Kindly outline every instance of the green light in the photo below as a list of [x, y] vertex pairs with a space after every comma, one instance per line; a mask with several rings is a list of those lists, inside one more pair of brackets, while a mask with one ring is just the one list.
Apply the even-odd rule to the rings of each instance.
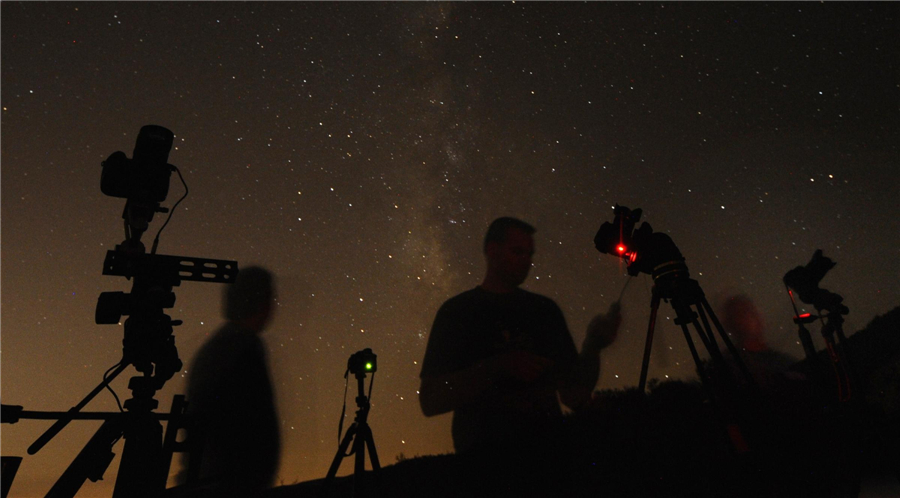
[[373, 363], [366, 363], [366, 370], [372, 370], [373, 365], [371, 364]]

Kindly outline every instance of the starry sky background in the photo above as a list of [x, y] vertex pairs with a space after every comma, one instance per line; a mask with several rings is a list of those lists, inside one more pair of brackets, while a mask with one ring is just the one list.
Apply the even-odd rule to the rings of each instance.
[[[369, 420], [383, 466], [405, 457], [452, 451], [449, 415], [425, 419], [417, 404], [418, 375], [433, 315], [444, 299], [479, 284], [484, 270], [481, 243], [488, 222], [504, 214], [519, 217], [537, 226], [535, 266], [524, 287], [557, 300], [579, 345], [588, 321], [618, 296], [627, 279], [617, 259], [596, 252], [591, 239], [617, 203], [644, 210], [644, 220], [673, 237], [711, 302], [733, 291], [750, 295], [764, 315], [770, 345], [799, 359], [802, 355], [781, 275], [807, 262], [818, 247], [838, 263], [821, 285], [846, 297], [848, 334], [900, 303], [898, 57], [898, 3], [229, 3], [3, 3], [2, 13], [2, 402], [35, 410], [65, 410], [79, 402], [120, 358], [122, 327], [92, 322], [97, 296], [104, 291], [130, 291], [130, 281], [100, 274], [105, 253], [124, 238], [120, 216], [125, 201], [100, 193], [100, 162], [117, 149], [130, 155], [140, 126], [161, 124], [177, 134], [169, 162], [180, 168], [191, 191], [161, 236], [159, 253], [222, 259], [267, 266], [278, 276], [278, 317], [266, 334], [285, 443], [279, 479], [286, 484], [324, 477], [336, 450], [347, 357], [368, 346], [379, 356]], [[24, 451], [50, 422], [24, 421], [2, 427], [2, 453], [26, 457], [12, 490], [15, 496], [44, 495], [100, 423], [75, 421], [34, 457]], [[642, 274], [625, 292], [621, 338], [602, 355], [601, 390], [637, 385], [649, 310], [651, 278]], [[186, 370], [199, 345], [220, 325], [220, 284], [186, 282], [176, 289], [177, 345]], [[694, 366], [670, 307], [662, 305], [650, 377], [689, 378]], [[186, 384], [182, 373], [157, 394], [163, 412]], [[103, 482], [83, 486], [81, 496], [109, 496], [118, 458]], [[115, 400], [104, 391], [86, 409], [115, 411]], [[126, 399], [129, 369], [112, 386]], [[184, 192], [174, 174], [167, 207]], [[164, 220], [158, 215], [144, 239], [148, 244]], [[355, 407], [351, 385], [347, 425]]]

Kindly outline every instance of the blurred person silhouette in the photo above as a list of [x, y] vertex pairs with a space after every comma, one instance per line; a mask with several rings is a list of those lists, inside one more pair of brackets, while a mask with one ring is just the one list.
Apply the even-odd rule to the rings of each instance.
[[765, 337], [765, 324], [761, 314], [750, 297], [744, 294], [738, 293], [729, 295], [722, 299], [719, 315], [725, 331], [729, 333], [743, 360], [758, 386], [765, 390], [770, 390], [786, 379], [801, 380], [800, 376], [789, 372], [789, 368], [798, 361], [783, 353], [772, 349], [768, 344]]
[[447, 300], [439, 309], [434, 320], [421, 369], [420, 406], [426, 417], [453, 411], [452, 435], [456, 453], [476, 452], [493, 447], [510, 448], [540, 433], [545, 424], [562, 417], [560, 402], [576, 411], [590, 400], [600, 373], [600, 351], [615, 340], [621, 317], [618, 303], [613, 304], [607, 314], [598, 315], [590, 324], [579, 355], [560, 309], [552, 299], [519, 288], [529, 273], [534, 252], [533, 227], [520, 219], [504, 217], [492, 222], [486, 234], [483, 247], [487, 266], [482, 284]]
[[261, 496], [271, 485], [277, 471], [280, 455], [280, 439], [277, 413], [264, 344], [260, 337], [273, 315], [276, 296], [273, 274], [260, 267], [250, 267], [241, 270], [233, 283], [225, 287], [223, 294], [223, 310], [227, 321], [198, 351], [188, 372], [187, 407], [188, 431], [186, 443], [189, 449], [186, 459], [188, 486], [192, 496], [239, 497]]

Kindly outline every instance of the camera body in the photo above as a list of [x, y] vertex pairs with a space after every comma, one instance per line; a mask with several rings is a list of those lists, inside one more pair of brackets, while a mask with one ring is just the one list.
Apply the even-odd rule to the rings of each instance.
[[634, 225], [640, 220], [642, 209], [631, 210], [627, 207], [616, 204], [614, 208], [615, 217], [613, 222], [604, 222], [593, 239], [598, 251], [625, 259], [628, 266], [628, 274], [634, 276], [642, 272], [658, 277], [661, 271], [674, 266], [686, 271], [683, 264], [684, 258], [670, 237], [665, 234], [653, 232], [651, 225], [645, 222], [635, 231]]
[[105, 195], [150, 203], [161, 203], [167, 198], [172, 167], [167, 162], [174, 138], [173, 132], [161, 126], [147, 125], [142, 127], [137, 138], [132, 158], [128, 159], [122, 151], [113, 152], [102, 164], [101, 190]]
[[354, 375], [361, 376], [369, 373], [373, 373], [377, 371], [377, 357], [370, 348], [366, 348], [351, 355], [348, 361], [348, 371]]

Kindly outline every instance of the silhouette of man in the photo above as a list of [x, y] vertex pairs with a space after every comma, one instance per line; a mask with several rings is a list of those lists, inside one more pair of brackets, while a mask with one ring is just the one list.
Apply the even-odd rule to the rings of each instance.
[[437, 312], [430, 335], [421, 371], [420, 404], [425, 416], [432, 416], [453, 411], [452, 436], [458, 454], [506, 444], [535, 434], [543, 424], [563, 416], [559, 401], [570, 408], [577, 409], [589, 400], [599, 376], [599, 352], [614, 341], [621, 318], [617, 304], [612, 307], [607, 315], [600, 315], [591, 322], [580, 355], [576, 349], [561, 310], [551, 299], [519, 288], [528, 275], [534, 254], [533, 227], [518, 219], [505, 217], [494, 220], [487, 232], [483, 248], [487, 263], [483, 284], [447, 300]]
[[192, 450], [188, 457], [187, 476], [199, 478], [194, 496], [252, 497], [260, 495], [271, 485], [279, 464], [280, 440], [277, 416], [264, 345], [259, 336], [272, 317], [275, 295], [273, 276], [261, 267], [250, 267], [240, 270], [234, 282], [226, 287], [223, 296], [226, 323], [203, 345], [194, 358], [189, 374], [187, 395], [189, 424], [188, 443]]
[[721, 305], [720, 315], [724, 329], [734, 338], [734, 342], [757, 385], [765, 390], [769, 390], [786, 378], [793, 380], [803, 380], [796, 374], [789, 374], [788, 370], [797, 361], [789, 356], [770, 348], [765, 339], [765, 324], [763, 318], [750, 297], [744, 294], [735, 294], [726, 297]]

